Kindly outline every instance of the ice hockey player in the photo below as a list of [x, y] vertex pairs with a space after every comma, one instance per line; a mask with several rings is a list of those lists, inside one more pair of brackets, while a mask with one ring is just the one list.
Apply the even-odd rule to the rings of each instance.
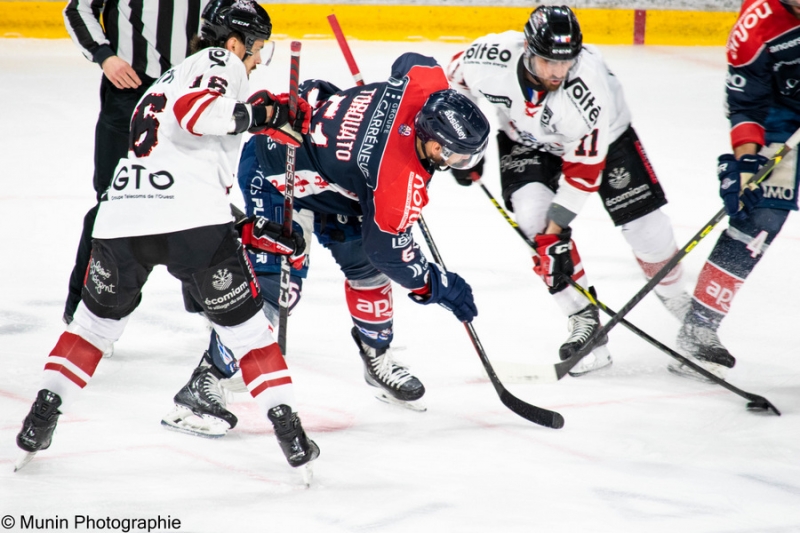
[[[298, 122], [289, 125], [285, 94], [257, 105], [247, 104], [249, 74], [261, 60], [260, 50], [272, 32], [269, 14], [252, 0], [214, 0], [204, 10], [200, 36], [193, 41], [194, 54], [164, 74], [141, 99], [132, 118], [130, 152], [118, 164], [112, 184], [104, 195], [94, 227], [92, 252], [81, 304], [46, 361], [41, 388], [17, 438], [17, 445], [27, 453], [19, 466], [50, 445], [59, 415], [70, 411], [73, 402], [94, 373], [104, 350], [121, 336], [131, 313], [142, 300], [141, 290], [154, 266], [163, 265], [187, 286], [227, 347], [239, 354], [242, 377], [253, 398], [274, 427], [280, 445], [290, 465], [298, 468], [319, 456], [319, 447], [306, 436], [297, 414], [292, 411], [292, 382], [286, 363], [270, 331], [270, 325], [261, 310], [263, 301], [255, 276], [234, 229], [229, 197], [243, 131], [265, 134], [281, 142], [299, 145], [304, 117], [310, 118], [310, 108], [302, 104]], [[285, 248], [302, 248], [303, 242], [282, 243]]]
[[[739, 17], [730, 34], [727, 44], [728, 73], [726, 86], [727, 112], [731, 127], [730, 135], [733, 153], [719, 156], [718, 176], [723, 204], [730, 217], [728, 228], [721, 234], [700, 273], [688, 313], [678, 337], [678, 346], [709, 370], [721, 376], [735, 364], [735, 359], [720, 342], [717, 331], [723, 318], [728, 314], [733, 298], [779, 233], [791, 210], [797, 210], [798, 174], [796, 149], [789, 153], [758, 189], [742, 189], [745, 183], [788, 139], [800, 126], [800, 27], [800, 0], [746, 0], [742, 5]], [[695, 373], [683, 366], [672, 366], [674, 371], [695, 377]]]
[[[410, 230], [428, 201], [427, 187], [435, 169], [472, 167], [482, 158], [487, 145], [489, 124], [482, 112], [468, 99], [449, 88], [443, 69], [431, 58], [409, 53], [396, 59], [390, 80], [341, 91], [327, 82], [312, 79], [300, 88], [315, 109], [310, 132], [296, 156], [295, 220], [308, 241], [313, 231], [321, 245], [329, 250], [345, 276], [344, 290], [354, 326], [351, 332], [364, 363], [366, 382], [380, 390], [382, 399], [421, 410], [417, 403], [425, 391], [423, 383], [392, 358], [392, 281], [410, 290], [410, 298], [419, 304], [441, 304], [463, 322], [470, 322], [477, 313], [470, 286], [458, 275], [426, 261]], [[282, 218], [286, 148], [264, 137], [254, 137], [244, 145], [238, 176], [249, 216], [263, 216], [277, 222]], [[211, 346], [192, 378], [216, 384], [217, 388], [190, 406], [176, 395], [176, 404], [189, 407], [196, 414], [235, 420], [217, 399], [222, 395], [217, 383], [236, 371], [231, 354], [212, 337]], [[270, 257], [255, 253], [251, 257], [267, 303], [265, 309], [275, 323], [278, 311], [279, 267]], [[305, 269], [293, 270], [291, 308], [299, 302]], [[162, 421], [173, 428], [188, 420], [173, 412]], [[243, 243], [253, 242], [245, 225]]]
[[[514, 212], [517, 224], [536, 245], [533, 270], [544, 280], [558, 305], [568, 317], [569, 336], [558, 352], [562, 360], [570, 357], [594, 336], [600, 325], [598, 311], [581, 293], [570, 288], [562, 276], [568, 275], [587, 288], [586, 274], [569, 227], [591, 193], [598, 192], [613, 223], [620, 227], [646, 277], [652, 277], [677, 251], [670, 220], [660, 209], [666, 202], [664, 193], [632, 125], [620, 83], [609, 70], [596, 48], [582, 45], [582, 33], [574, 13], [567, 6], [540, 6], [533, 11], [522, 32], [511, 31], [480, 37], [463, 52], [456, 55], [447, 69], [452, 84], [476, 100], [486, 100], [498, 113], [500, 130], [497, 134], [502, 192], [506, 206]], [[690, 298], [682, 287], [682, 273], [678, 266], [654, 290], [671, 314], [682, 320]], [[605, 337], [597, 341], [595, 349], [575, 366], [570, 373], [577, 376], [612, 364]], [[468, 170], [453, 169], [457, 181], [467, 186], [482, 175], [483, 164]]]

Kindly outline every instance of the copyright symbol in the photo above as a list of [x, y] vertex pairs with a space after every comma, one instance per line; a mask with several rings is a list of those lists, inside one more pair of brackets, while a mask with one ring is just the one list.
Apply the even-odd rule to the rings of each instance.
[[10, 529], [14, 527], [15, 525], [15, 519], [10, 515], [4, 515], [0, 521], [0, 526], [1, 524], [4, 529]]

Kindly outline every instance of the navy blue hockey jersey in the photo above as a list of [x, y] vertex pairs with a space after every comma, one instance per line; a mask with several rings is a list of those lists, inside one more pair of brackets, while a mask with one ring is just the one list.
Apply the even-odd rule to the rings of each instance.
[[[409, 231], [428, 201], [427, 186], [434, 169], [417, 157], [414, 119], [431, 93], [450, 88], [443, 69], [431, 58], [408, 52], [393, 64], [391, 77], [387, 82], [375, 83], [340, 91], [327, 82], [312, 80], [303, 84], [301, 93], [315, 109], [309, 133], [296, 153], [294, 202], [297, 207], [310, 209], [319, 213], [362, 216], [362, 236], [365, 251], [373, 265], [400, 285], [412, 290], [425, 287], [428, 265]], [[263, 177], [283, 192], [286, 149], [265, 136], [256, 136], [250, 142], [256, 142], [256, 153]], [[248, 205], [256, 200], [241, 180], [247, 177], [239, 176]]]

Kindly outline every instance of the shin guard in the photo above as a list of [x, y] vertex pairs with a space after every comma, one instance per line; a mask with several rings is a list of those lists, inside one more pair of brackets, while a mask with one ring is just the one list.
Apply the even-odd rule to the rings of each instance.
[[357, 282], [345, 280], [345, 292], [347, 304], [354, 323], [358, 330], [362, 341], [370, 347], [378, 349], [388, 347], [393, 337], [393, 303], [391, 282], [387, 280], [386, 282], [376, 287], [353, 287]]

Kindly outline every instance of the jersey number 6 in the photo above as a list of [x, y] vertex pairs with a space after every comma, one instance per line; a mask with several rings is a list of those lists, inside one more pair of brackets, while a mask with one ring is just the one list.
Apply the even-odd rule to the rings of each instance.
[[163, 111], [167, 103], [167, 99], [165, 95], [161, 94], [148, 94], [143, 99], [134, 112], [131, 123], [130, 142], [129, 148], [134, 152], [137, 157], [147, 157], [157, 143], [157, 131], [159, 126], [159, 122], [155, 116], [155, 114]]

